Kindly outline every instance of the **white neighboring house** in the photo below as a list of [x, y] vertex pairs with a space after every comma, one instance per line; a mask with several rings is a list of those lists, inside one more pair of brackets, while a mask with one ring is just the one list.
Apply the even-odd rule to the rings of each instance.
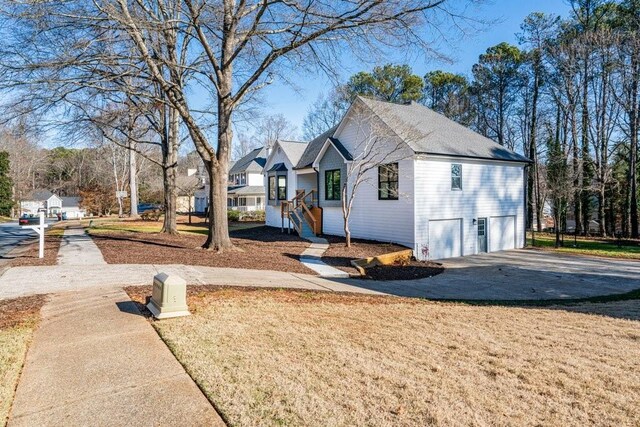
[[[526, 166], [530, 163], [528, 159], [419, 104], [399, 105], [358, 97], [337, 126], [308, 143], [277, 142], [269, 155], [264, 169], [267, 201], [266, 222], [269, 226], [286, 227], [302, 218], [301, 235], [309, 234], [312, 221], [320, 225], [314, 234], [344, 235], [341, 193], [343, 187], [352, 188], [353, 165], [364, 157], [363, 149], [384, 154], [384, 161], [364, 174], [367, 181], [357, 190], [349, 223], [352, 237], [400, 244], [412, 248], [417, 259], [440, 259], [523, 247], [525, 243]], [[300, 204], [293, 198], [297, 195], [306, 201], [305, 205], [313, 208], [311, 213], [298, 210], [298, 216], [282, 215], [282, 204], [293, 206]], [[373, 146], [363, 141], [376, 141]]]
[[[264, 210], [265, 206], [265, 189], [263, 183], [263, 170], [266, 160], [266, 148], [256, 148], [240, 159], [230, 164], [228, 182], [229, 184], [227, 192], [227, 206], [229, 210], [248, 211]], [[209, 184], [207, 178], [203, 187], [195, 193], [195, 210], [199, 213], [204, 213], [209, 201]]]
[[80, 197], [67, 197], [59, 196], [47, 190], [37, 190], [29, 194], [24, 201], [20, 202], [21, 210], [21, 214], [36, 214], [41, 211], [45, 212], [46, 216], [55, 216], [59, 214], [66, 214], [68, 219], [84, 218], [85, 214], [85, 210], [80, 207]]

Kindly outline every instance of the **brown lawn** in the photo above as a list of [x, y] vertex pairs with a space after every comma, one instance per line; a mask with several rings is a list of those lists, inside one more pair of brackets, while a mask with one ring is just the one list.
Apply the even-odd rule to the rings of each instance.
[[34, 296], [8, 300], [0, 300], [0, 426], [5, 424], [10, 410], [19, 376], [23, 365], [26, 352], [39, 319], [39, 311], [45, 301], [45, 296]]
[[[551, 309], [514, 308], [430, 302], [403, 298], [272, 290], [245, 290], [198, 287], [190, 289], [189, 303], [193, 316], [152, 323], [172, 351], [231, 425], [368, 425], [377, 426], [457, 425], [602, 425], [631, 426], [640, 424], [640, 325], [637, 308], [640, 301], [627, 301], [630, 320]], [[140, 300], [150, 293], [150, 288], [129, 289], [132, 298]], [[606, 304], [582, 305], [581, 310], [606, 313]], [[623, 306], [616, 306], [616, 316], [625, 315]]]
[[206, 238], [204, 234], [184, 233], [176, 236], [172, 236], [151, 232], [138, 232], [104, 229], [90, 229], [89, 231], [108, 264], [177, 264], [284, 271], [297, 273], [316, 274], [311, 270], [306, 268], [298, 260], [300, 254], [308, 247], [309, 243], [293, 235], [283, 234], [278, 229], [261, 226], [231, 231], [232, 240], [238, 251], [228, 251], [217, 253], [200, 249]]
[[[323, 256], [323, 261], [354, 276], [359, 276], [358, 270], [350, 264], [352, 260], [371, 257], [404, 250], [408, 248], [396, 244], [357, 239], [352, 239], [351, 247], [347, 248], [343, 237], [335, 236], [323, 236], [329, 241], [330, 246]], [[379, 266], [367, 269], [365, 278], [377, 280], [411, 280], [434, 276], [444, 271], [443, 267], [437, 263], [412, 260], [401, 265]]]

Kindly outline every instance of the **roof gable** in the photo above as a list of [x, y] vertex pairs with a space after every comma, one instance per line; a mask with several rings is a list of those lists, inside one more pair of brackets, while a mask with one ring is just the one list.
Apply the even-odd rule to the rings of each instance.
[[266, 162], [266, 151], [264, 147], [262, 148], [257, 148], [253, 150], [235, 162], [234, 162], [229, 171], [229, 174], [232, 174], [248, 172], [256, 172], [261, 173], [262, 169]]
[[322, 159], [330, 146], [333, 146], [342, 158], [347, 162], [353, 161], [353, 157], [351, 154], [338, 139], [332, 137], [328, 137], [325, 141], [317, 155], [312, 164], [313, 167], [318, 167], [321, 159]]
[[46, 201], [53, 196], [52, 192], [48, 190], [44, 190], [40, 189], [41, 190], [35, 190], [30, 193], [26, 198], [30, 201]]
[[[281, 154], [288, 160], [291, 165], [295, 166], [298, 162], [307, 147], [308, 143], [306, 142], [291, 141], [277, 140], [273, 146], [270, 153], [265, 162], [265, 167], [272, 165], [275, 157]], [[279, 159], [276, 163], [282, 163]]]
[[310, 142], [308, 143], [306, 148], [303, 154], [300, 159], [295, 166], [296, 169], [301, 169], [311, 167], [324, 145], [327, 139], [328, 138], [334, 135], [339, 125], [336, 125], [315, 138]]
[[409, 146], [415, 153], [484, 159], [524, 162], [530, 162], [527, 158], [510, 150], [462, 125], [426, 107], [416, 103], [406, 104], [396, 104], [357, 97], [353, 104], [360, 103], [365, 106], [371, 111]]

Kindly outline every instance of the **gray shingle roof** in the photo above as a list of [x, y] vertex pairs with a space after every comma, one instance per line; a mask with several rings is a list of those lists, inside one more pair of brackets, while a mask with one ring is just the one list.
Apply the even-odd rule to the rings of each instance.
[[334, 147], [338, 150], [345, 160], [350, 161], [354, 160], [351, 154], [338, 139], [332, 137], [330, 138], [329, 138]]
[[47, 190], [39, 189], [41, 190], [34, 190], [24, 198], [30, 201], [45, 201], [49, 199], [53, 194], [51, 191]]
[[286, 155], [293, 165], [297, 165], [304, 152], [308, 145], [308, 142], [288, 141], [279, 140], [278, 143]]
[[358, 97], [356, 102], [360, 101], [369, 108], [392, 130], [409, 145], [412, 150], [417, 153], [486, 159], [504, 160], [520, 162], [530, 162], [527, 158], [510, 150], [458, 123], [426, 107], [416, 103], [407, 104], [395, 104]]
[[60, 197], [60, 198], [62, 202], [62, 207], [78, 207], [80, 203], [80, 198], [78, 197]]
[[285, 164], [281, 162], [280, 163], [276, 163], [267, 171], [269, 172], [282, 171], [286, 171], [288, 170]]
[[236, 161], [230, 169], [229, 174], [241, 173], [248, 172], [261, 172], [266, 162], [266, 150], [263, 148], [256, 148], [240, 159]]
[[234, 188], [228, 191], [228, 194], [243, 195], [252, 194], [256, 194], [260, 195], [265, 193], [265, 187], [263, 186], [242, 186], [244, 187], [240, 187]]
[[295, 167], [296, 169], [300, 169], [310, 167], [322, 148], [327, 138], [331, 137], [334, 133], [338, 126], [336, 125], [322, 134], [317, 137], [307, 144], [307, 147], [304, 152], [300, 159]]

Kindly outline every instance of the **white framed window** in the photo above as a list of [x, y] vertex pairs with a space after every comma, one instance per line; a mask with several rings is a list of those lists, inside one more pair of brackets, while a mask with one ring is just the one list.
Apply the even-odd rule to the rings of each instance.
[[451, 190], [462, 190], [462, 165], [460, 164], [452, 164], [451, 167]]

